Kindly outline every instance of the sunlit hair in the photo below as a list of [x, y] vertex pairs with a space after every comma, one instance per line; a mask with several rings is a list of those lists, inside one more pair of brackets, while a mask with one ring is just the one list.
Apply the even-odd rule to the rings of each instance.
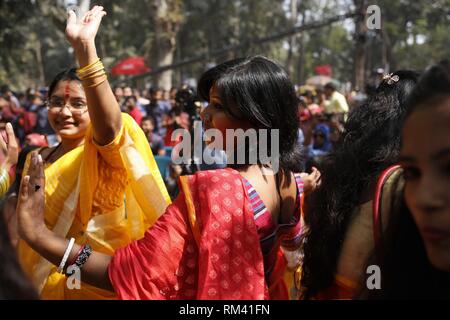
[[[424, 244], [413, 218], [402, 198], [397, 208], [390, 214], [390, 218], [380, 246], [369, 258], [368, 265], [375, 264], [381, 267], [382, 290], [369, 290], [365, 289], [360, 293], [360, 298], [367, 299], [448, 299], [450, 290], [450, 272], [438, 270], [432, 266], [428, 258]], [[450, 98], [450, 64], [448, 59], [429, 68], [420, 79], [409, 96], [407, 103], [408, 109], [404, 121], [408, 119], [410, 115], [419, 110], [427, 110], [431, 112], [445, 100]]]
[[410, 71], [399, 71], [394, 73], [400, 80], [395, 83], [389, 84], [383, 81], [376, 90], [375, 94], [364, 104], [351, 110], [343, 132], [335, 148], [325, 159], [320, 169], [322, 174], [320, 186], [305, 203], [305, 220], [309, 227], [306, 236], [302, 278], [302, 285], [305, 289], [304, 298], [310, 298], [329, 286], [333, 283], [342, 246], [350, 220], [355, 209], [360, 205], [363, 192], [367, 191], [384, 169], [397, 162], [400, 149], [401, 122], [406, 112], [406, 100], [418, 78], [418, 73]]
[[[280, 167], [283, 171], [300, 172], [303, 168], [301, 154], [297, 139], [299, 121], [297, 111], [298, 99], [293, 85], [286, 72], [275, 62], [260, 55], [248, 58], [241, 58], [225, 62], [205, 72], [199, 80], [198, 89], [198, 96], [209, 102], [209, 94], [211, 87], [215, 85], [226, 113], [235, 118], [248, 121], [256, 129], [268, 129], [268, 150], [270, 150], [270, 130], [279, 129], [279, 139], [280, 153], [279, 157]], [[236, 108], [243, 117], [236, 116]]]
[[439, 104], [450, 96], [450, 60], [442, 60], [441, 62], [430, 67], [421, 78], [409, 97], [407, 102], [408, 108], [405, 118], [405, 120], [414, 112], [418, 109], [431, 108]]

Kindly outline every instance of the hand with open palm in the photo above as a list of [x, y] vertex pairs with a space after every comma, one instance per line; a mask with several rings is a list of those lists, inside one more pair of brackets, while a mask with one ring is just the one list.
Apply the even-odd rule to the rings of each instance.
[[19, 194], [16, 212], [18, 225], [18, 230], [21, 238], [34, 245], [38, 238], [49, 232], [44, 222], [45, 202], [45, 176], [42, 158], [37, 152], [33, 152], [31, 156], [31, 160], [27, 171], [22, 179]]
[[88, 44], [94, 43], [95, 37], [97, 33], [102, 19], [106, 14], [102, 6], [95, 6], [87, 12], [78, 20], [74, 11], [69, 11], [69, 16], [67, 21], [66, 32], [66, 36], [68, 40], [74, 48]]
[[6, 128], [6, 140], [3, 136], [0, 139], [0, 148], [3, 154], [4, 161], [2, 164], [8, 172], [12, 166], [17, 165], [18, 157], [18, 151], [19, 149], [12, 125], [9, 123], [7, 123]]

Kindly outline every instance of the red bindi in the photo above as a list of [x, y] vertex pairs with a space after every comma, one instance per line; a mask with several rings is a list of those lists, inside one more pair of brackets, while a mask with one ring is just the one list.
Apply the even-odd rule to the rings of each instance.
[[65, 89], [65, 100], [68, 100], [70, 97], [70, 82], [67, 82]]

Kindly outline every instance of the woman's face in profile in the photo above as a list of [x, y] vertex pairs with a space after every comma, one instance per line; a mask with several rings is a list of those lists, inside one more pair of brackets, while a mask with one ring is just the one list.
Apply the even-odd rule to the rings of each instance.
[[[243, 117], [235, 107], [232, 112], [241, 118], [240, 120], [230, 115], [223, 103], [222, 99], [220, 98], [219, 94], [215, 85], [211, 87], [209, 95], [209, 105], [202, 110], [200, 115], [203, 122], [203, 127], [205, 131], [209, 129], [215, 129], [219, 130], [222, 136], [223, 140], [223, 147], [226, 148], [226, 130], [229, 129], [234, 129], [232, 130], [241, 129], [246, 130], [252, 127], [248, 121], [242, 120]], [[208, 134], [205, 135], [208, 137]]]
[[413, 112], [407, 120], [403, 129], [403, 143], [401, 151], [401, 163], [403, 167], [406, 181], [405, 192], [405, 200], [423, 239], [429, 260], [436, 268], [450, 272], [450, 97], [435, 106], [426, 107]]

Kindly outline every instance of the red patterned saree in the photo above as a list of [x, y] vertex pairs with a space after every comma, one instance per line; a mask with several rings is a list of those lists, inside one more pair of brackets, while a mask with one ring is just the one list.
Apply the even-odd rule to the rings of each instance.
[[[117, 250], [109, 266], [109, 275], [116, 292], [121, 299], [238, 299], [246, 300], [260, 299], [288, 299], [287, 290], [282, 280], [285, 269], [285, 259], [279, 253], [279, 248], [274, 251], [277, 258], [274, 264], [275, 269], [282, 268], [276, 273], [280, 279], [273, 279], [274, 272], [268, 277], [265, 273], [265, 256], [262, 251], [253, 209], [243, 178], [236, 170], [227, 169], [199, 172], [194, 175], [181, 178], [181, 192], [179, 196], [141, 240], [136, 241], [124, 248]], [[293, 228], [299, 228], [296, 223]]]

